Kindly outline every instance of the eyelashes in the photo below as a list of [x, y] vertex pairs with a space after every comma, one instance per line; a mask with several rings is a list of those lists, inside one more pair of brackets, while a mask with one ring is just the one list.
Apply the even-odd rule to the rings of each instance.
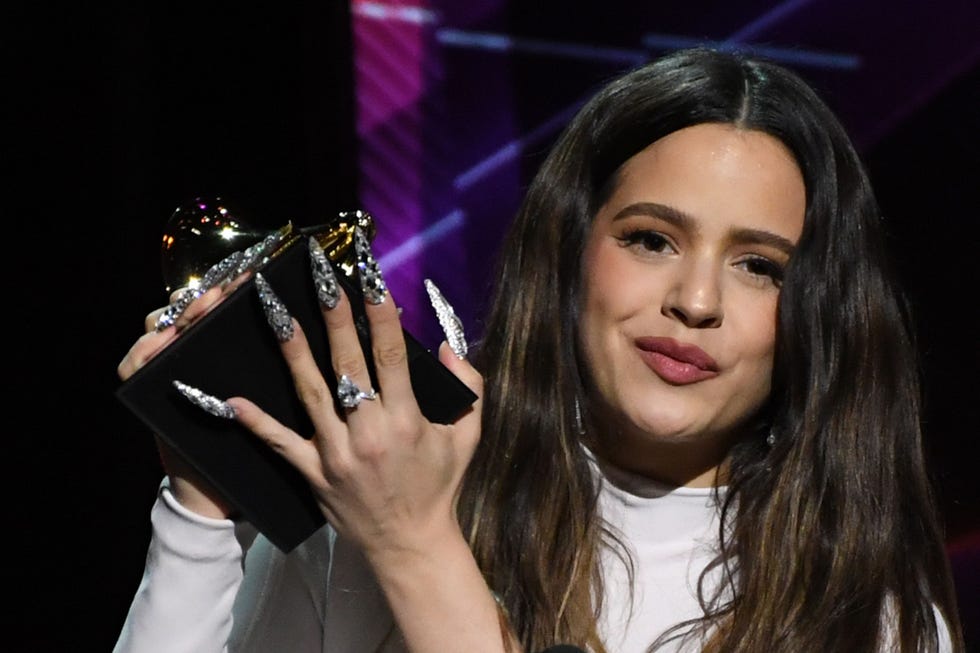
[[672, 251], [676, 251], [665, 236], [655, 231], [647, 229], [630, 229], [617, 238], [623, 246], [628, 247], [636, 245], [640, 246], [646, 251], [661, 253], [668, 249]]
[[785, 267], [764, 257], [756, 256], [751, 256], [738, 264], [750, 274], [759, 277], [768, 277], [777, 287], [781, 287], [785, 273]]
[[[677, 253], [676, 249], [667, 236], [654, 230], [639, 228], [625, 230], [617, 239], [623, 247], [639, 249], [642, 254], [666, 254]], [[762, 282], [768, 281], [777, 287], [781, 287], [785, 274], [785, 265], [761, 255], [750, 254], [737, 261], [734, 266]]]

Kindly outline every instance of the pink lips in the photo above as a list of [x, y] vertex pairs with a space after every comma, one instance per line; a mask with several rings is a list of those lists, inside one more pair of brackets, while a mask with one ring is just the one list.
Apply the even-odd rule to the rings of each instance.
[[635, 343], [644, 362], [663, 380], [673, 385], [684, 385], [699, 382], [716, 376], [720, 373], [717, 363], [705, 352], [697, 346], [680, 343], [671, 338], [649, 337], [636, 338]]

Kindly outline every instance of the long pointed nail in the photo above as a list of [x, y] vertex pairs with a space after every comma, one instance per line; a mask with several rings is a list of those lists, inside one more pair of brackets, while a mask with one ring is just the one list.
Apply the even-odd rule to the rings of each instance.
[[274, 292], [264, 277], [259, 273], [255, 274], [255, 284], [261, 303], [269, 324], [280, 342], [287, 342], [294, 336], [294, 329], [291, 316], [285, 306]]
[[316, 239], [311, 236], [308, 242], [312, 275], [320, 304], [329, 310], [335, 308], [340, 298], [340, 290], [335, 273], [328, 259]]
[[449, 345], [458, 358], [464, 359], [468, 351], [468, 346], [465, 337], [462, 323], [451, 306], [436, 285], [429, 279], [425, 279], [424, 284], [430, 299], [431, 304], [435, 311]]
[[245, 249], [242, 258], [231, 277], [234, 278], [248, 271], [255, 271], [264, 265], [268, 260], [268, 258], [282, 240], [284, 236], [280, 231], [276, 230], [265, 237], [260, 241]]
[[207, 270], [197, 287], [202, 293], [217, 285], [222, 284], [230, 280], [231, 275], [237, 268], [241, 262], [244, 256], [244, 252], [241, 249], [227, 256]]
[[187, 287], [181, 290], [173, 301], [168, 306], [158, 318], [154, 329], [158, 332], [172, 326], [194, 300], [204, 293], [196, 288]]
[[387, 288], [378, 264], [371, 251], [368, 240], [361, 227], [355, 228], [354, 241], [358, 272], [362, 291], [366, 301], [375, 305], [381, 304], [386, 298]]
[[244, 256], [244, 251], [236, 251], [209, 268], [197, 284], [183, 289], [160, 316], [155, 326], [156, 331], [161, 331], [174, 324], [192, 302], [213, 287], [227, 282], [234, 276], [234, 272], [240, 264]]
[[173, 384], [181, 394], [183, 394], [189, 401], [211, 414], [226, 419], [235, 419], [235, 410], [226, 402], [178, 380], [173, 380]]

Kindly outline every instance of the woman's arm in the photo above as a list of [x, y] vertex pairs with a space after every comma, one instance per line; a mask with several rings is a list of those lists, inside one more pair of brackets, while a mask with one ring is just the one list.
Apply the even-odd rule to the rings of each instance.
[[243, 549], [235, 534], [235, 524], [231, 520], [202, 517], [180, 505], [170, 491], [168, 482], [164, 480], [151, 513], [152, 535], [142, 580], [132, 602], [113, 653], [148, 653], [162, 651], [195, 653], [224, 651], [232, 628], [232, 609], [242, 577]]
[[[160, 439], [155, 438], [166, 474], [151, 512], [152, 533], [142, 580], [133, 599], [114, 651], [120, 653], [166, 650], [196, 652], [225, 650], [232, 625], [232, 606], [243, 575], [243, 545], [236, 537], [236, 525], [230, 518], [232, 511], [223, 497]], [[170, 307], [164, 307], [151, 312], [144, 319], [145, 333], [132, 345], [116, 369], [123, 382], [175, 340], [182, 330], [210, 311], [249, 276], [247, 271], [227, 284], [218, 285], [202, 293], [164, 326], [160, 319]], [[170, 297], [176, 303], [180, 290]]]
[[[333, 372], [338, 386], [352, 383], [362, 398], [347, 405], [335, 396], [315, 361], [302, 328], [261, 275], [256, 275], [256, 287], [314, 431], [310, 438], [295, 433], [246, 398], [236, 396], [225, 401], [235, 418], [290, 462], [306, 478], [325, 517], [335, 529], [361, 549], [384, 592], [409, 650], [415, 653], [443, 653], [447, 650], [500, 652], [505, 650], [499, 611], [456, 520], [456, 502], [460, 483], [480, 436], [482, 376], [444, 342], [439, 351], [439, 360], [479, 397], [470, 410], [452, 424], [431, 423], [422, 415], [414, 394], [408, 366], [406, 346], [397, 308], [386, 288], [362, 233], [355, 238], [377, 388], [371, 388], [372, 377], [356, 330], [350, 299], [342, 289], [321, 301]], [[332, 286], [313, 271], [318, 289]], [[331, 274], [327, 266], [321, 266], [318, 274]]]

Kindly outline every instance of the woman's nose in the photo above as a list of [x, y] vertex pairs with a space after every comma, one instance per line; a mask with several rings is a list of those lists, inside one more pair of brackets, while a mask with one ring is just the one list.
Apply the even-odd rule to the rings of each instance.
[[723, 322], [723, 313], [720, 283], [716, 270], [706, 262], [693, 262], [679, 267], [664, 299], [661, 311], [664, 315], [680, 321], [690, 328], [718, 328]]

